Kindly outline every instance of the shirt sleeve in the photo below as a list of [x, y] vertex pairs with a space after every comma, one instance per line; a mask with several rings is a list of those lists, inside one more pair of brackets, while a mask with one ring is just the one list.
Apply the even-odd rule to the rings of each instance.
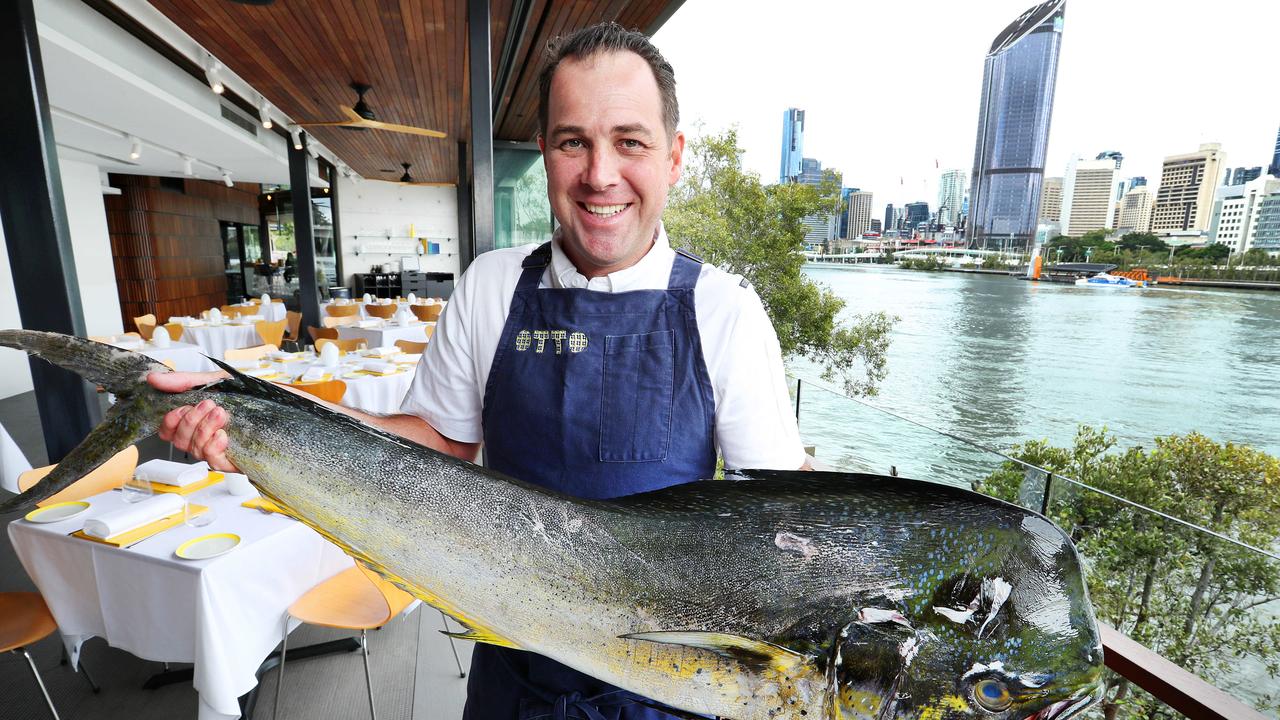
[[732, 290], [738, 311], [725, 318], [715, 333], [720, 339], [712, 341], [720, 346], [704, 353], [716, 398], [715, 432], [717, 448], [728, 469], [764, 469], [797, 470], [806, 460], [790, 401], [780, 349], [775, 330], [754, 290], [735, 286]]
[[472, 271], [484, 263], [474, 263], [467, 272], [463, 274], [444, 311], [418, 365], [415, 377], [402, 403], [401, 412], [422, 418], [442, 435], [454, 441], [472, 443], [482, 441], [482, 399], [477, 365], [474, 361], [473, 331], [475, 327], [472, 316], [476, 311], [476, 278], [480, 273]]

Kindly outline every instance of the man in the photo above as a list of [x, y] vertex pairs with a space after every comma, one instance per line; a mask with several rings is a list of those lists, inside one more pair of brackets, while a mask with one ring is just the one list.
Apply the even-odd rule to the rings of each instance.
[[[553, 45], [541, 82], [540, 137], [552, 209], [560, 225], [552, 241], [541, 246], [500, 250], [477, 257], [450, 300], [399, 416], [373, 417], [345, 408], [335, 408], [436, 449], [472, 461], [483, 441], [488, 466], [518, 478], [580, 497], [609, 498], [711, 477], [719, 451], [727, 467], [801, 468], [806, 463], [788, 401], [777, 338], [759, 300], [746, 283], [671, 248], [660, 221], [669, 189], [679, 178], [685, 138], [679, 131], [673, 71], [644, 35], [608, 23], [579, 31]], [[636, 697], [535, 654], [477, 645], [473, 658], [465, 717], [480, 720], [535, 717], [663, 718]], [[167, 416], [160, 436], [226, 469], [224, 411], [208, 402]], [[179, 391], [208, 377], [152, 375], [152, 383], [162, 389]]]

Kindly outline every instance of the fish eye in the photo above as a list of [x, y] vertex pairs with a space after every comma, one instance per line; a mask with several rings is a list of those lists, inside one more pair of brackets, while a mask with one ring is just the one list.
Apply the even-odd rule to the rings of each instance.
[[999, 712], [1008, 708], [1012, 703], [1012, 698], [1005, 683], [996, 678], [985, 678], [974, 684], [973, 693], [976, 701], [983, 709], [994, 712]]

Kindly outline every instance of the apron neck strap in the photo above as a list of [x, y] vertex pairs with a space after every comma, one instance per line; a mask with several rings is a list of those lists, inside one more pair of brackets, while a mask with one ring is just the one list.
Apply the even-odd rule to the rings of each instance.
[[695, 286], [701, 271], [702, 259], [684, 249], [675, 248], [675, 256], [667, 289], [687, 289], [692, 290]]
[[517, 292], [524, 290], [536, 290], [545, 269], [551, 262], [551, 242], [549, 241], [537, 247], [522, 263], [522, 272], [516, 288]]

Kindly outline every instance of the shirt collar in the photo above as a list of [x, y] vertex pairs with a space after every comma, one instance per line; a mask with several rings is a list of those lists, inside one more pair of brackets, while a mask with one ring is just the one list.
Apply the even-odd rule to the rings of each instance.
[[583, 288], [613, 293], [633, 290], [666, 288], [674, 257], [664, 226], [660, 223], [653, 245], [647, 253], [634, 265], [604, 276], [589, 279], [578, 271], [561, 247], [561, 229], [557, 229], [552, 238], [552, 258], [546, 274], [551, 288]]

